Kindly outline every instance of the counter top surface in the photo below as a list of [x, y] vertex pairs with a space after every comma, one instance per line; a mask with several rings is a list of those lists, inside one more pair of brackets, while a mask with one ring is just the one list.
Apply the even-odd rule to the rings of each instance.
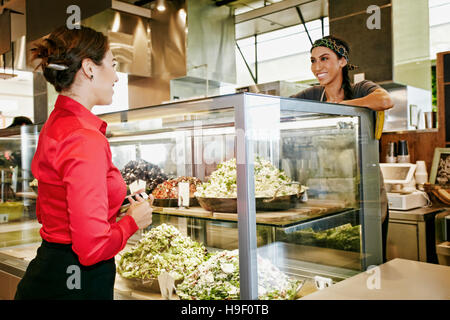
[[311, 294], [301, 299], [314, 300], [446, 300], [450, 299], [450, 267], [446, 266], [402, 259], [395, 259], [381, 265], [375, 270], [371, 270], [364, 272], [335, 284], [323, 290]]
[[432, 218], [434, 214], [447, 210], [449, 210], [449, 208], [443, 207], [436, 207], [432, 206], [434, 207], [418, 208], [416, 209], [403, 211], [399, 210], [389, 210], [389, 218], [392, 219], [410, 220], [417, 221], [424, 221], [428, 219], [428, 218]]

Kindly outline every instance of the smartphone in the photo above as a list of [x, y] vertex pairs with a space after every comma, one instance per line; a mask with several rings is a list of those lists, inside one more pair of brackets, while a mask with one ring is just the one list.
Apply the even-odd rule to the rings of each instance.
[[[135, 200], [137, 201], [136, 195], [138, 194], [136, 194], [132, 194], [134, 195], [127, 195], [124, 200], [122, 204], [122, 206], [127, 205], [129, 205], [130, 204], [129, 197], [131, 197]], [[144, 200], [146, 200], [150, 197], [144, 192], [140, 193], [139, 194]]]

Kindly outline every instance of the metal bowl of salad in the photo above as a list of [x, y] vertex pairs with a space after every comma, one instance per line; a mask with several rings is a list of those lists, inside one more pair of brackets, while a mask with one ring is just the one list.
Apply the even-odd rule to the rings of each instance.
[[[295, 207], [295, 205], [306, 191], [307, 187], [303, 186], [299, 183], [293, 181], [282, 171], [273, 166], [271, 162], [256, 156], [254, 164], [255, 192], [256, 210], [261, 211], [269, 211], [286, 210]], [[217, 169], [210, 175], [208, 181], [198, 186], [195, 194], [201, 206], [206, 210], [214, 212], [218, 212], [237, 213], [236, 159], [234, 158], [218, 165]]]
[[[298, 195], [288, 195], [272, 198], [255, 198], [257, 211], [270, 211], [287, 210], [295, 207], [298, 200]], [[206, 210], [211, 212], [232, 213], [237, 213], [237, 198], [205, 198], [197, 197], [198, 201], [201, 207]]]
[[149, 231], [143, 234], [141, 239], [130, 249], [120, 254], [120, 258], [117, 267], [117, 271], [122, 278], [126, 285], [134, 289], [152, 292], [159, 292], [159, 287], [158, 276], [163, 272], [169, 273], [173, 278], [176, 284], [180, 283], [184, 277], [193, 272], [206, 258], [207, 251], [203, 244], [199, 243], [184, 235], [174, 226], [166, 224], [162, 224], [149, 230]]
[[190, 177], [182, 176], [177, 178], [168, 180], [160, 184], [154, 189], [152, 193], [155, 199], [152, 205], [162, 207], [178, 207], [178, 184], [181, 182], [185, 182], [189, 183], [189, 207], [198, 206], [200, 205], [194, 195], [196, 191], [196, 187], [202, 183], [197, 177]]
[[[155, 199], [153, 203], [154, 206], [161, 207], [177, 207], [179, 206], [178, 202], [178, 198], [167, 198], [165, 199]], [[189, 207], [195, 207], [200, 205], [198, 200], [194, 197], [195, 198], [189, 198]]]

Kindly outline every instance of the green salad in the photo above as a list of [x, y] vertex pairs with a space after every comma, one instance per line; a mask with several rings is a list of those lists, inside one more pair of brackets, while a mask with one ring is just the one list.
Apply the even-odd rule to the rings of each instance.
[[283, 241], [305, 245], [316, 246], [333, 249], [358, 252], [360, 251], [361, 233], [361, 226], [357, 225], [353, 226], [349, 223], [341, 226], [321, 231], [315, 231], [311, 228], [301, 230], [290, 233], [278, 232], [276, 237], [279, 241]]
[[[284, 171], [277, 169], [271, 162], [256, 156], [254, 164], [255, 190], [255, 197], [260, 198], [268, 198], [273, 197], [278, 190], [277, 196], [294, 195], [299, 192], [299, 185], [288, 183], [292, 183], [291, 179], [286, 175]], [[217, 169], [211, 173], [208, 181], [197, 187], [195, 196], [207, 198], [237, 198], [236, 169], [236, 159], [233, 158], [218, 165]], [[300, 191], [304, 191], [307, 187], [301, 186]]]
[[125, 252], [122, 256], [118, 265], [118, 271], [121, 276], [125, 278], [135, 278], [145, 280], [157, 278], [163, 271], [167, 272], [176, 280], [180, 280], [191, 273], [205, 260], [207, 252], [205, 247], [201, 244], [181, 234], [179, 230], [171, 225], [163, 224], [146, 232], [136, 245], [129, 251]]
[[[186, 300], [232, 300], [240, 298], [239, 265], [239, 254], [238, 250], [230, 251], [225, 250], [213, 253], [208, 260], [203, 263], [181, 283], [177, 287], [177, 293], [180, 298]], [[258, 256], [258, 291], [259, 299], [265, 300], [272, 299], [295, 299], [301, 281], [290, 279], [268, 260]]]

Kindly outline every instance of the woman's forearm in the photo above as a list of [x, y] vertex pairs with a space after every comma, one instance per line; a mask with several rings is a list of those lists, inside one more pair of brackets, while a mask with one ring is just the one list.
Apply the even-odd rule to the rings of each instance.
[[393, 107], [393, 102], [389, 94], [386, 90], [379, 88], [374, 91], [368, 95], [364, 97], [350, 100], [345, 100], [340, 103], [343, 104], [357, 106], [366, 107], [376, 111], [383, 111], [389, 109]]

